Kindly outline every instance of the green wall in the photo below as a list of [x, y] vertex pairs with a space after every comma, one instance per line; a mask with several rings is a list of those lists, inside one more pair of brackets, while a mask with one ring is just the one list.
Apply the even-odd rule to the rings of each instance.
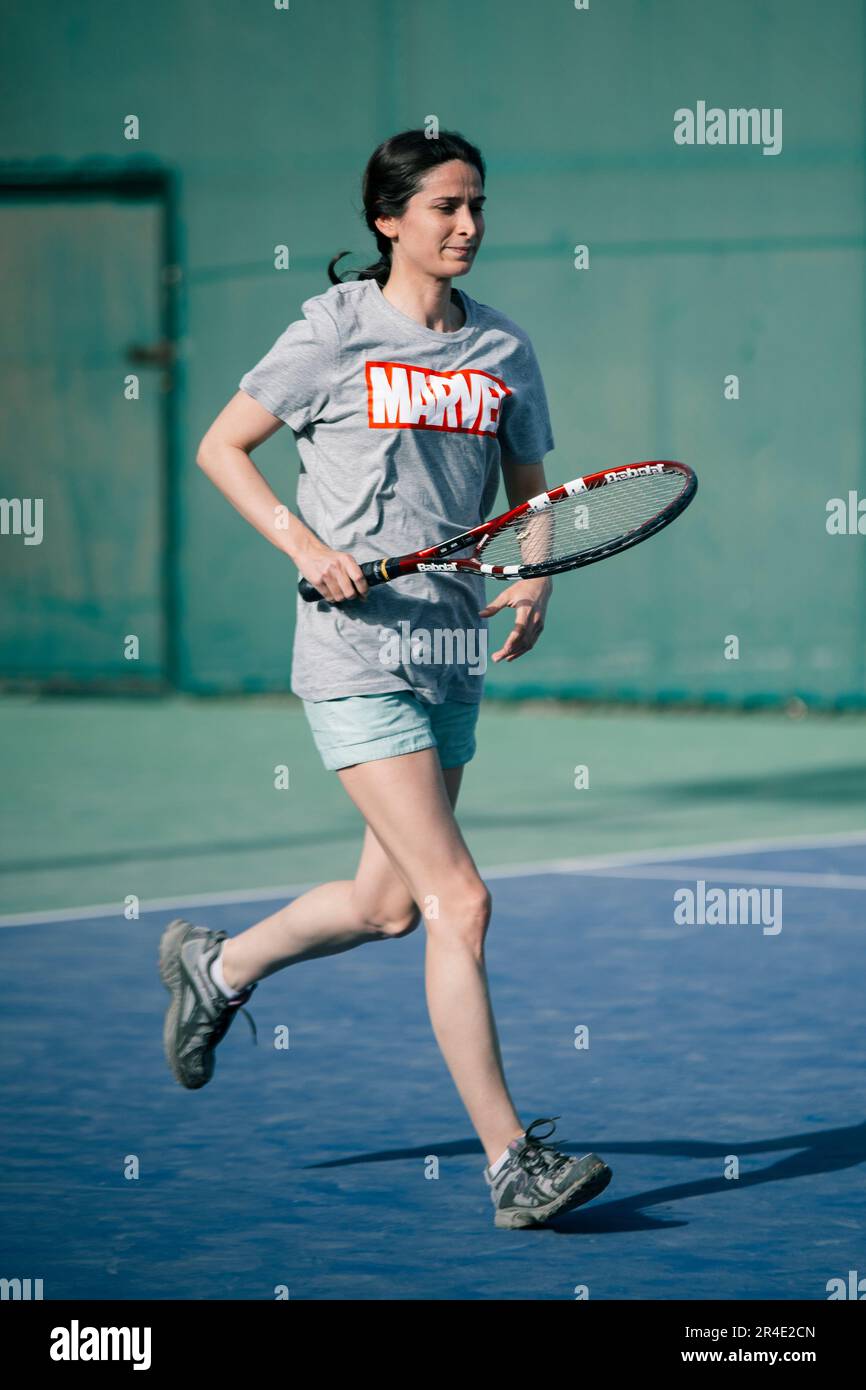
[[[827, 500], [866, 490], [864, 463], [864, 6], [856, 0], [592, 1], [585, 12], [564, 0], [459, 4], [293, 0], [285, 12], [266, 4], [151, 1], [143, 6], [28, 7], [7, 18], [6, 64], [17, 77], [0, 136], [5, 171], [167, 169], [174, 180], [170, 238], [183, 277], [173, 299], [181, 356], [164, 410], [167, 524], [154, 544], [167, 550], [165, 598], [172, 635], [164, 673], [191, 691], [287, 688], [296, 572], [242, 520], [194, 465], [195, 448], [207, 425], [308, 296], [326, 290], [329, 255], [350, 246], [362, 265], [373, 245], [359, 215], [361, 169], [377, 141], [432, 114], [479, 145], [489, 163], [487, 240], [465, 288], [520, 322], [532, 336], [547, 382], [557, 449], [545, 462], [551, 483], [603, 466], [665, 456], [690, 462], [701, 478], [697, 502], [670, 531], [612, 562], [557, 580], [546, 632], [534, 653], [488, 675], [487, 691], [753, 699], [795, 694], [826, 703], [866, 701], [866, 536], [826, 534]], [[675, 146], [673, 111], [700, 101], [720, 107], [783, 108], [783, 150], [772, 158], [756, 147]], [[298, 458], [288, 429], [257, 450], [256, 461], [283, 499], [293, 502]], [[70, 518], [83, 550], [103, 545], [113, 522], [107, 505]], [[96, 658], [98, 614], [75, 631], [82, 678], [114, 671]], [[46, 382], [24, 370], [16, 410], [40, 418]], [[86, 388], [64, 395], [65, 417], [100, 411], [100, 396]], [[40, 339], [26, 315], [5, 353], [33, 355]], [[4, 536], [4, 564], [12, 597], [25, 581]], [[40, 676], [45, 678], [60, 650], [47, 621]], [[81, 335], [67, 327], [56, 387]], [[29, 448], [32, 478], [47, 464], [37, 433]], [[273, 270], [273, 247], [290, 246], [291, 270]], [[591, 269], [573, 269], [573, 247], [589, 245]], [[740, 400], [723, 399], [724, 377], [740, 376]], [[140, 117], [140, 140], [122, 138], [128, 114]], [[109, 414], [115, 448], [125, 450], [124, 424]], [[723, 659], [727, 635], [739, 637], [739, 660]], [[67, 284], [74, 284], [78, 258], [71, 240]], [[96, 351], [78, 369], [103, 370]], [[81, 313], [109, 313], [87, 298]], [[111, 280], [123, 305], [124, 276]]]

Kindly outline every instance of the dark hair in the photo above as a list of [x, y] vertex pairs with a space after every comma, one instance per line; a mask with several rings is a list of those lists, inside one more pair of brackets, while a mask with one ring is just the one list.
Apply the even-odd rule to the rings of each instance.
[[[486, 168], [480, 151], [455, 131], [440, 131], [437, 138], [430, 138], [423, 129], [412, 129], [396, 134], [380, 144], [369, 159], [363, 176], [362, 189], [365, 222], [375, 238], [380, 254], [378, 261], [354, 273], [357, 279], [375, 279], [383, 288], [391, 273], [392, 242], [375, 227], [376, 217], [401, 217], [409, 200], [418, 191], [426, 173], [438, 165], [457, 159], [474, 165], [484, 185]], [[335, 266], [350, 251], [344, 251], [333, 257], [328, 266], [328, 275], [333, 284], [343, 283], [343, 277], [336, 275]]]

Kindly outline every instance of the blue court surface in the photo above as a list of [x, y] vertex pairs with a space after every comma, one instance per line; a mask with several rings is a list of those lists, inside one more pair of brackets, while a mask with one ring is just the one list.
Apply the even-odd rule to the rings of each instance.
[[[3, 919], [3, 1076], [0, 1198], [6, 1274], [43, 1279], [45, 1299], [412, 1299], [827, 1299], [827, 1281], [864, 1268], [863, 978], [866, 973], [866, 835], [824, 841], [716, 846], [682, 855], [617, 856], [487, 872], [495, 907], [485, 953], [508, 1083], [522, 1122], [559, 1115], [554, 1142], [569, 1153], [599, 1152], [613, 1168], [613, 1182], [598, 1199], [539, 1231], [497, 1231], [482, 1171], [484, 1157], [431, 1033], [423, 989], [424, 932], [291, 967], [261, 983], [250, 1002], [259, 1041], [240, 1017], [218, 1050], [215, 1077], [201, 1092], [182, 1091], [163, 1061], [161, 1034], [167, 999], [156, 968], [159, 933], [176, 914], [233, 933], [258, 920], [285, 899], [162, 905], [129, 922], [108, 910]], [[677, 922], [675, 893], [715, 891], [724, 921]], [[755, 889], [748, 912], [732, 910], [736, 889]]]

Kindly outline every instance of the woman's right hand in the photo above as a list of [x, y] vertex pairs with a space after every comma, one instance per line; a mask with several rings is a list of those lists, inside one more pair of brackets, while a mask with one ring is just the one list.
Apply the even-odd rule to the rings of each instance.
[[318, 541], [308, 545], [296, 555], [295, 562], [300, 573], [331, 603], [336, 603], [359, 596], [366, 598], [369, 590], [369, 586], [358, 564], [350, 554], [333, 550]]

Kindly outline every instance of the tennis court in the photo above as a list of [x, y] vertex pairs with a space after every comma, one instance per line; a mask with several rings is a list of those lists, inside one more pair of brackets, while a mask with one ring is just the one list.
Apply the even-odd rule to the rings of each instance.
[[[826, 1281], [857, 1267], [864, 1220], [865, 1120], [858, 1113], [866, 861], [860, 717], [804, 717], [485, 708], [478, 758], [461, 791], [464, 832], [495, 896], [486, 957], [509, 1085], [523, 1120], [554, 1115], [565, 1152], [599, 1151], [615, 1174], [603, 1197], [541, 1231], [495, 1231], [481, 1172], [484, 1158], [431, 1034], [423, 993], [423, 932], [293, 967], [262, 983], [250, 1004], [259, 1041], [240, 1018], [219, 1050], [214, 1082], [197, 1094], [178, 1089], [162, 1057], [163, 989], [155, 966], [159, 932], [176, 914], [232, 933], [259, 919], [307, 883], [351, 871], [361, 831], [341, 807], [337, 783], [308, 757], [295, 701], [211, 701], [193, 716], [189, 704], [8, 699], [3, 723], [30, 801], [4, 829], [4, 971], [1, 1220], [6, 1267], [44, 1279], [44, 1297], [98, 1299], [325, 1299], [573, 1299], [580, 1285], [595, 1299], [826, 1299]], [[675, 922], [675, 892], [764, 889], [761, 908], [725, 925]], [[291, 749], [289, 792], [263, 791], [277, 748]], [[531, 784], [537, 803], [513, 815], [506, 789]], [[142, 899], [137, 921], [118, 908], [130, 893]], [[589, 766], [589, 787], [574, 789], [575, 764]]]

